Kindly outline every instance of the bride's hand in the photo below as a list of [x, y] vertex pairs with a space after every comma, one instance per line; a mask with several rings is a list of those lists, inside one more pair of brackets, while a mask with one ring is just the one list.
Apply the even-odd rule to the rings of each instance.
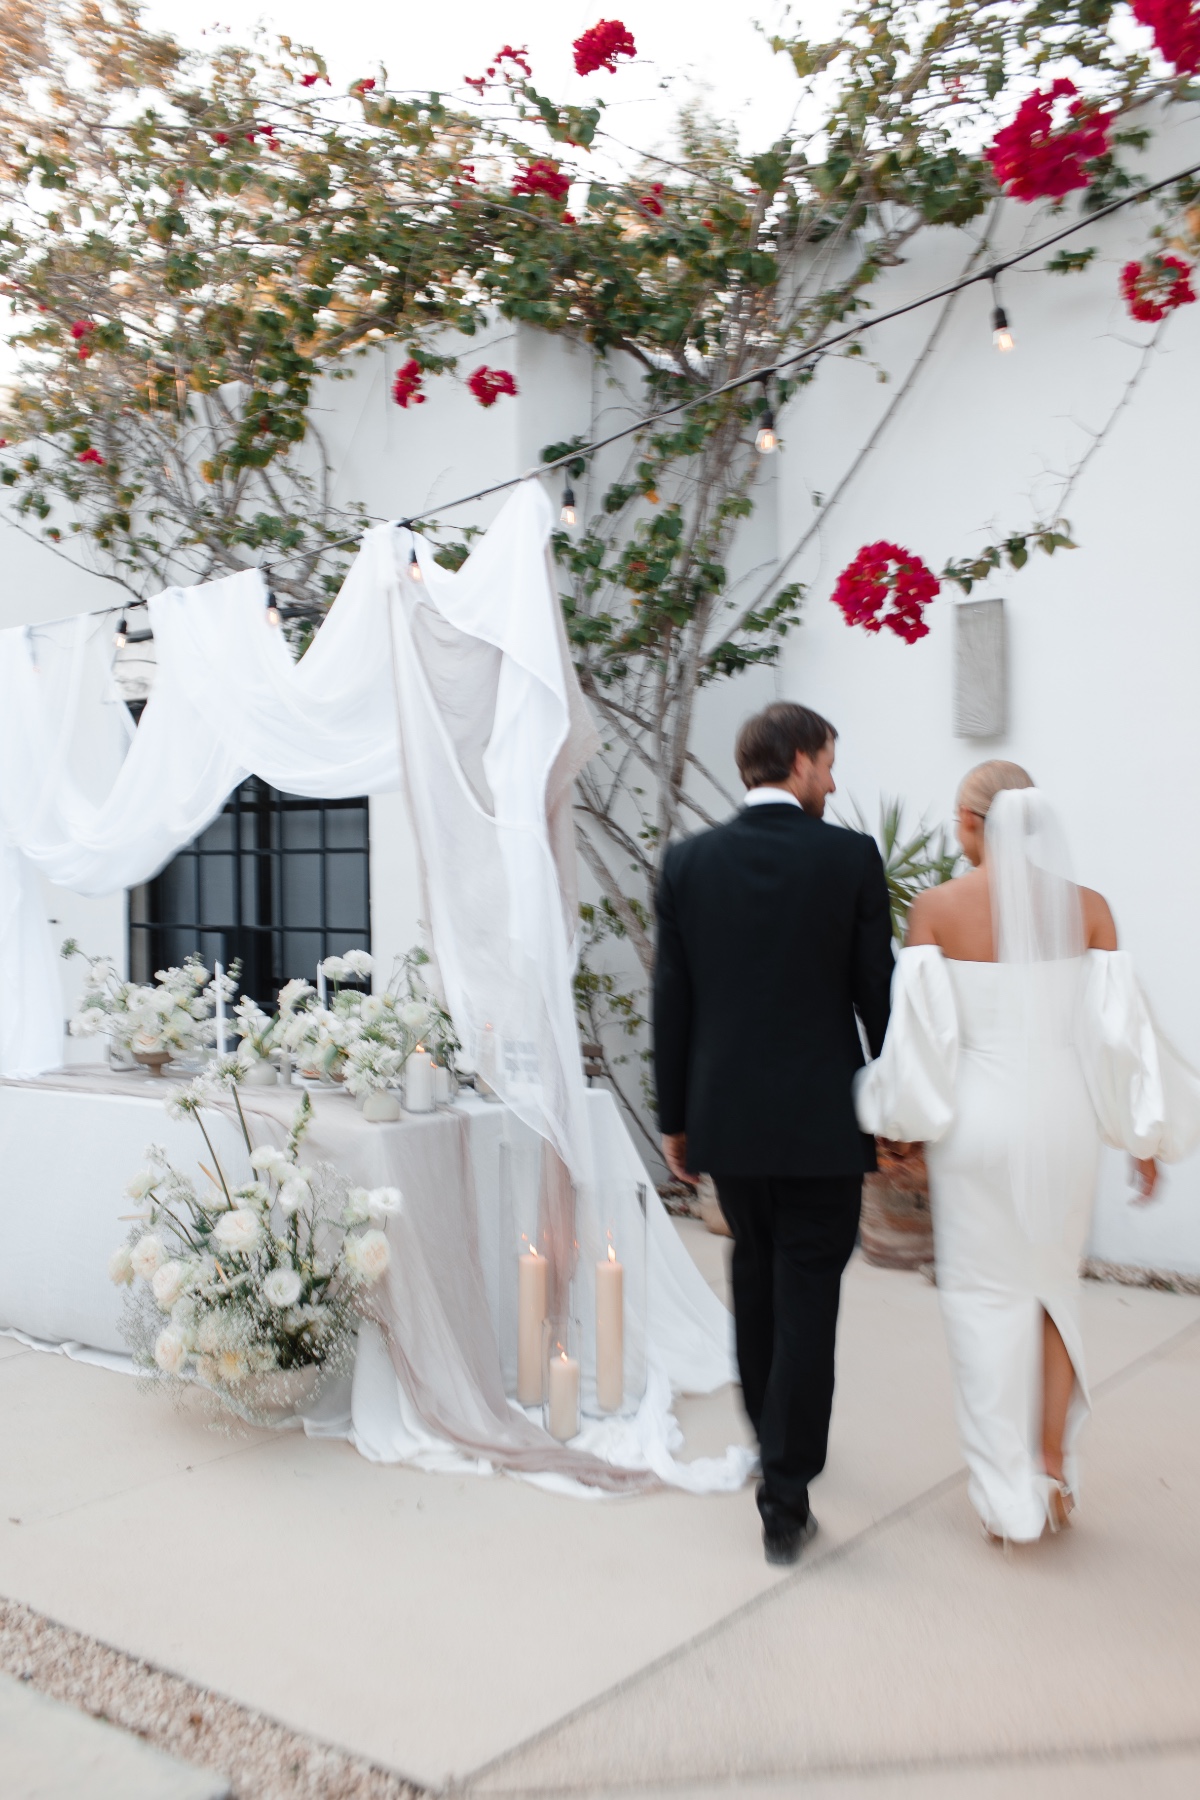
[[1159, 1166], [1155, 1158], [1139, 1159], [1133, 1158], [1132, 1162], [1136, 1177], [1137, 1191], [1134, 1197], [1133, 1204], [1146, 1204], [1153, 1199], [1158, 1185], [1159, 1177]]

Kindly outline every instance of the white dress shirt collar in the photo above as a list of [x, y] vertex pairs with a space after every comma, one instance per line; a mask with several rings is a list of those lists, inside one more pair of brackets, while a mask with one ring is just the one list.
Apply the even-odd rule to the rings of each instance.
[[743, 805], [750, 806], [784, 803], [800, 808], [800, 803], [794, 794], [784, 788], [776, 786], [759, 786], [747, 791]]

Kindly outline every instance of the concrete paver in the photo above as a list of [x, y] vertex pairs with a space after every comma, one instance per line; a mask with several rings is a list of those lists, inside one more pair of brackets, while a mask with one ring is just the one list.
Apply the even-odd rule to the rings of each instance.
[[227, 1800], [231, 1790], [224, 1778], [186, 1765], [143, 1743], [140, 1739], [37, 1692], [21, 1681], [0, 1675], [0, 1788], [5, 1800]]

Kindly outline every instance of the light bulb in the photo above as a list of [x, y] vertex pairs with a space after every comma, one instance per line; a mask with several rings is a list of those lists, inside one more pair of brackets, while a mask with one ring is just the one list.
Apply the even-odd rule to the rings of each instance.
[[778, 448], [778, 441], [773, 412], [768, 408], [764, 414], [755, 441], [756, 450], [761, 454], [767, 454], [774, 453]]
[[577, 518], [574, 493], [569, 481], [564, 487], [562, 504], [560, 514], [560, 521], [563, 526], [570, 528], [575, 526]]
[[268, 594], [267, 598], [266, 617], [268, 625], [272, 627], [278, 627], [281, 622], [281, 614], [273, 592]]
[[415, 545], [411, 548], [408, 570], [409, 578], [416, 583], [423, 582], [423, 576]]
[[999, 352], [1006, 353], [1014, 349], [1014, 340], [1004, 308], [998, 304], [993, 311], [993, 345]]
[[122, 615], [118, 623], [114, 637], [115, 648], [119, 650], [126, 646], [128, 639], [128, 626], [126, 617]]

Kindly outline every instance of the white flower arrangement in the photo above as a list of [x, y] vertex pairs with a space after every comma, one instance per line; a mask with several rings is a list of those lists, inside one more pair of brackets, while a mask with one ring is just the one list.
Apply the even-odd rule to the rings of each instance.
[[405, 1063], [414, 1050], [427, 1046], [451, 1069], [459, 1046], [449, 1017], [417, 974], [418, 969], [430, 960], [422, 950], [415, 950], [399, 961], [385, 990], [368, 994], [346, 983], [367, 979], [374, 967], [369, 953], [357, 950], [324, 959], [319, 971], [333, 991], [322, 1006], [308, 983], [292, 982], [280, 993], [279, 1044], [301, 1064], [343, 1083], [354, 1096], [400, 1087]]
[[[71, 938], [62, 947], [63, 958], [82, 956], [88, 965], [80, 1006], [68, 1024], [72, 1036], [109, 1035], [114, 1044], [137, 1055], [193, 1056], [215, 1042], [217, 979], [198, 956], [189, 956], [181, 966], [156, 971], [154, 986], [122, 981], [109, 958], [87, 956]], [[220, 978], [223, 999], [228, 1003], [237, 989], [237, 964]]]
[[[390, 1260], [389, 1240], [379, 1226], [399, 1211], [403, 1201], [395, 1188], [351, 1192], [332, 1168], [302, 1165], [298, 1151], [313, 1112], [305, 1094], [285, 1148], [249, 1146], [253, 1179], [233, 1187], [220, 1166], [200, 1114], [222, 1086], [237, 1100], [237, 1059], [227, 1057], [224, 1069], [171, 1096], [174, 1114], [194, 1117], [206, 1139], [214, 1170], [203, 1193], [153, 1145], [146, 1151], [147, 1167], [132, 1178], [128, 1191], [148, 1206], [109, 1263], [110, 1278], [129, 1290], [122, 1328], [139, 1367], [181, 1388], [199, 1383], [239, 1416], [263, 1424], [280, 1418], [280, 1383], [305, 1375], [311, 1393], [326, 1376], [348, 1365], [363, 1292], [385, 1274]], [[294, 1396], [282, 1410], [294, 1411]]]

